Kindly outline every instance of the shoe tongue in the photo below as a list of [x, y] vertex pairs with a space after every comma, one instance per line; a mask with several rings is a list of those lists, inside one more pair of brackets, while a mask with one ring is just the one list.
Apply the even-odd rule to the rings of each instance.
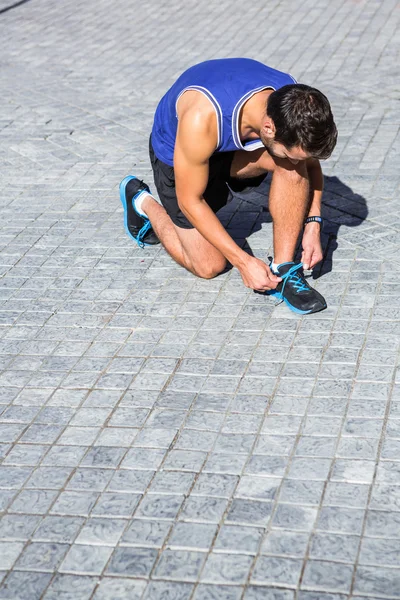
[[292, 268], [295, 263], [292, 260], [291, 262], [281, 263], [277, 268], [279, 275], [283, 275], [287, 273], [288, 272], [290, 268]]

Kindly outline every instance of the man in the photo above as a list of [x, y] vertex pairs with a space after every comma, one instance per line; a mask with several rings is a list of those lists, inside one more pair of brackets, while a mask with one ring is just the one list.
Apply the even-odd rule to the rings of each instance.
[[[126, 232], [142, 246], [161, 242], [175, 261], [199, 277], [213, 278], [224, 270], [228, 262], [238, 269], [246, 286], [258, 291], [269, 292], [284, 300], [293, 311], [304, 314], [326, 309], [325, 299], [305, 281], [302, 268], [311, 269], [323, 258], [320, 240], [323, 177], [319, 161], [330, 156], [336, 144], [337, 132], [328, 100], [321, 92], [308, 86], [297, 84], [291, 75], [278, 71], [251, 59], [235, 58], [206, 61], [186, 70], [161, 100], [156, 111], [150, 142], [150, 156], [156, 185], [162, 206], [153, 198], [147, 185], [133, 176], [126, 177], [120, 184], [120, 196], [124, 208]], [[269, 197], [269, 208], [273, 221], [274, 259], [269, 266], [260, 259], [250, 256], [237, 245], [222, 225], [215, 213], [226, 204], [230, 196], [228, 185], [234, 189], [239, 185], [258, 185], [267, 172], [273, 173]], [[302, 244], [303, 248], [302, 263], [295, 265], [293, 261], [298, 238], [303, 229]]]

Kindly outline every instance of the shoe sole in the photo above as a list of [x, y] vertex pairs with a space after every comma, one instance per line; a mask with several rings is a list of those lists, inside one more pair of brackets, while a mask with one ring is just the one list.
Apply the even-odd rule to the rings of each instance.
[[[137, 180], [138, 178], [136, 176], [128, 175], [121, 182], [119, 187], [120, 193], [120, 199], [123, 206], [124, 212], [124, 227], [127, 234], [131, 239], [138, 243], [136, 238], [132, 234], [129, 229], [128, 224], [128, 210], [126, 196], [126, 188], [128, 183], [132, 180]], [[143, 242], [144, 246], [151, 246], [151, 244], [147, 244]]]
[[284, 302], [288, 306], [291, 311], [297, 314], [301, 314], [303, 315], [315, 313], [319, 312], [327, 308], [327, 305], [324, 306], [317, 310], [313, 310], [303, 311], [293, 306], [286, 298], [282, 296], [280, 292], [276, 292], [272, 290], [272, 291], [267, 294], [268, 295], [276, 298]]

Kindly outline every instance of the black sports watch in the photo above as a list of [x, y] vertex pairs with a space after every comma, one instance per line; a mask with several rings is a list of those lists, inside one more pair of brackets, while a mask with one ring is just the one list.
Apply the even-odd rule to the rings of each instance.
[[318, 216], [310, 216], [306, 218], [304, 224], [306, 224], [312, 222], [316, 222], [320, 224], [321, 230], [323, 226], [323, 221], [322, 217]]

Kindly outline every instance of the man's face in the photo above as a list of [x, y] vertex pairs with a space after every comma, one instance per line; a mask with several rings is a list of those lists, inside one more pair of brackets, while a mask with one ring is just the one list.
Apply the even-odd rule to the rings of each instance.
[[266, 124], [260, 129], [260, 138], [270, 155], [274, 157], [288, 159], [293, 165], [312, 157], [308, 154], [299, 146], [288, 149], [281, 143], [274, 141], [275, 128], [272, 121], [268, 120]]
[[264, 145], [269, 154], [274, 157], [288, 159], [292, 164], [296, 164], [307, 159], [312, 158], [303, 149], [299, 147], [295, 147], [288, 149], [282, 144], [268, 138], [263, 139], [261, 138]]
[[299, 147], [288, 149], [282, 144], [277, 142], [272, 142], [271, 145], [266, 147], [267, 151], [273, 156], [279, 158], [285, 158], [289, 160], [292, 164], [296, 164], [302, 161], [309, 159], [310, 157], [306, 152]]

